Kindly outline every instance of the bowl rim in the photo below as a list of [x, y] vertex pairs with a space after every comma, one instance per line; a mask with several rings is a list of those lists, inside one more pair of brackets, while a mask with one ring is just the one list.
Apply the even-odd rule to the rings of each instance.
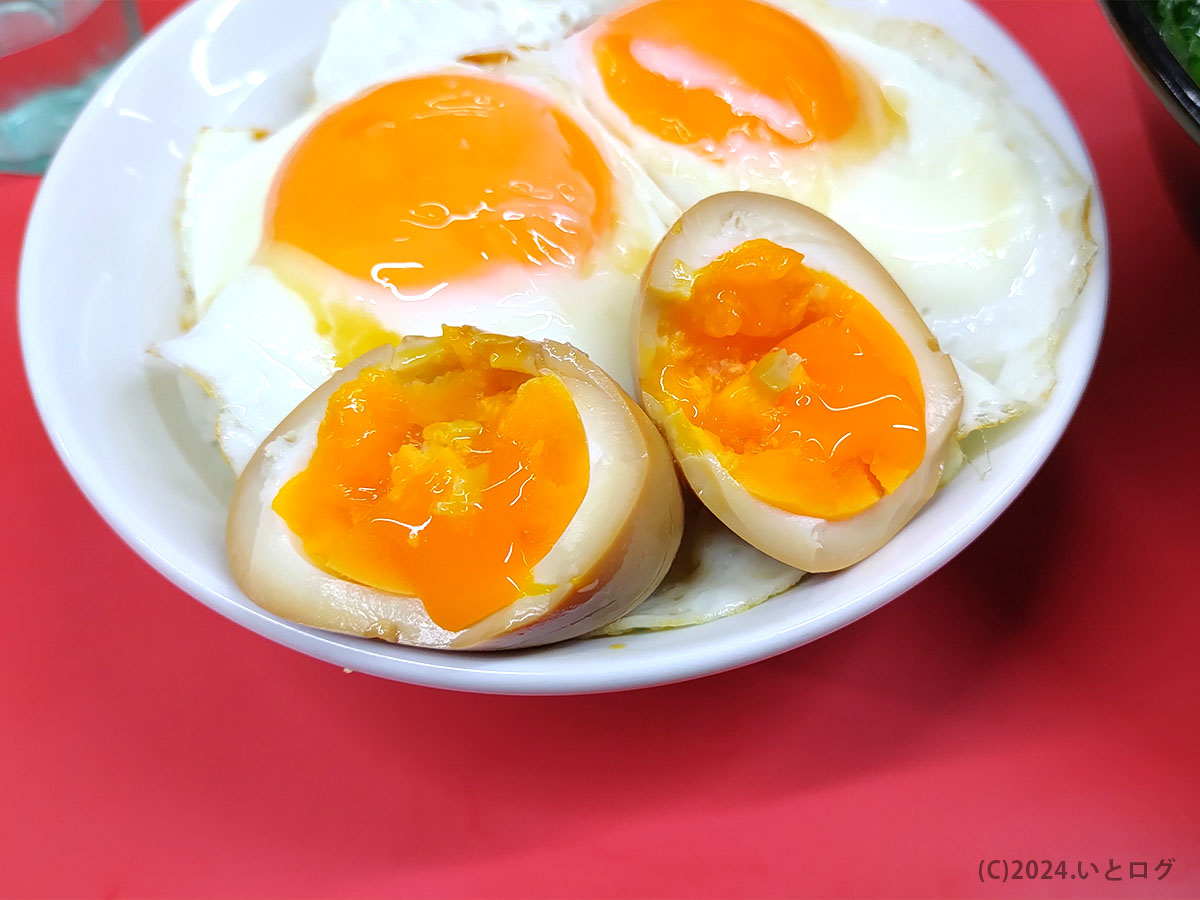
[[[874, 611], [932, 574], [986, 529], [1029, 483], [1058, 443], [1085, 392], [1099, 350], [1108, 302], [1109, 268], [1107, 223], [1092, 160], [1075, 124], [1051, 83], [1019, 44], [987, 12], [964, 1], [1019, 55], [1053, 101], [1080, 150], [1080, 173], [1091, 181], [1092, 233], [1097, 246], [1086, 291], [1094, 294], [1089, 311], [1092, 333], [1072, 372], [1060, 372], [1053, 409], [1043, 409], [1045, 436], [988, 503], [975, 509], [973, 518], [930, 553], [892, 571], [886, 582], [812, 621], [794, 623], [771, 632], [716, 642], [713, 653], [673, 651], [637, 660], [636, 664], [618, 667], [566, 666], [551, 677], [543, 667], [530, 666], [527, 671], [492, 671], [456, 666], [454, 659], [433, 650], [418, 658], [398, 660], [363, 640], [350, 647], [331, 635], [279, 620], [252, 606], [242, 607], [174, 560], [163, 556], [138, 528], [137, 516], [127, 512], [121, 496], [105, 481], [103, 471], [70, 441], [72, 427], [61, 419], [46, 382], [36, 377], [52, 361], [38, 341], [40, 327], [27, 300], [40, 279], [32, 246], [44, 240], [52, 225], [49, 215], [56, 168], [53, 164], [34, 204], [20, 270], [20, 334], [27, 379], [37, 408], [57, 454], [81, 490], [111, 528], [161, 575], [221, 615], [278, 643], [333, 664], [395, 680], [449, 689], [500, 694], [572, 694], [620, 690], [670, 683], [724, 671], [782, 653], [834, 631]], [[119, 67], [80, 119], [81, 123], [99, 114], [103, 96], [129, 78], [153, 45], [153, 34]], [[183, 27], [191, 15], [202, 16], [205, 2], [186, 4], [161, 26], [158, 33]]]

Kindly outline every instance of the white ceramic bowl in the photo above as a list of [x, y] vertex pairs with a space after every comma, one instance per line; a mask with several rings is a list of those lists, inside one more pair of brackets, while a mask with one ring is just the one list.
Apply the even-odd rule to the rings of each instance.
[[[944, 564], [992, 522], [1033, 476], [1060, 437], [1085, 387], [1101, 337], [1108, 284], [1106, 233], [1099, 197], [1092, 206], [1091, 228], [1100, 248], [1059, 357], [1060, 380], [1047, 407], [990, 445], [985, 475], [969, 468], [938, 494], [893, 542], [862, 563], [835, 575], [816, 577], [750, 611], [701, 626], [610, 639], [586, 639], [529, 651], [479, 655], [426, 651], [314, 631], [273, 617], [250, 603], [232, 581], [224, 556], [223, 531], [232, 478], [213, 448], [202, 443], [185, 411], [177, 379], [146, 355], [149, 345], [177, 332], [183, 293], [173, 227], [184, 162], [201, 127], [220, 124], [272, 126], [284, 123], [305, 100], [305, 83], [337, 2], [221, 2], [189, 5], [153, 33], [112, 76], [73, 127], [45, 180], [29, 223], [20, 278], [20, 332], [29, 380], [46, 428], [74, 479], [117, 533], [167, 578], [213, 609], [268, 638], [343, 667], [404, 681], [464, 690], [504, 693], [567, 693], [621, 689], [674, 681], [735, 667], [800, 646], [880, 607]], [[886, 0], [873, 9], [937, 23], [1005, 79], [1093, 184], [1093, 169], [1066, 112], [1034, 65], [998, 26], [966, 2], [926, 3]]]

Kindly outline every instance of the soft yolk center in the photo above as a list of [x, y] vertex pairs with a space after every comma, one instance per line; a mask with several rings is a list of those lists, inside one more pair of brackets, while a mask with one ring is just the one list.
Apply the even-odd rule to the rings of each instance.
[[591, 138], [572, 120], [545, 99], [511, 84], [473, 76], [437, 75], [392, 82], [337, 108], [318, 121], [293, 149], [276, 178], [266, 214], [266, 240], [293, 246], [356, 278], [373, 281], [404, 296], [421, 296], [452, 280], [470, 277], [506, 264], [536, 269], [573, 268], [589, 253], [612, 219], [611, 175]]
[[581, 418], [564, 384], [553, 376], [533, 376], [489, 367], [495, 345], [480, 347], [452, 328], [443, 339], [451, 360], [441, 372], [420, 380], [385, 369], [366, 369], [330, 398], [309, 466], [282, 487], [272, 504], [315, 564], [339, 576], [389, 592], [420, 598], [433, 622], [451, 631], [466, 628], [524, 596], [547, 590], [536, 583], [532, 570], [557, 542], [581, 504], [589, 483], [589, 454]]
[[680, 410], [699, 431], [697, 451], [710, 450], [749, 492], [763, 501], [794, 513], [828, 519], [846, 518], [867, 509], [896, 488], [919, 464], [925, 452], [924, 395], [912, 352], [880, 312], [862, 296], [830, 274], [807, 267], [802, 253], [756, 238], [719, 257], [696, 273], [689, 296], [663, 296], [656, 353], [642, 383], [670, 411]]
[[698, 147], [719, 156], [738, 142], [776, 146], [796, 146], [839, 137], [850, 129], [858, 112], [858, 95], [853, 76], [823, 37], [792, 16], [772, 6], [752, 0], [653, 0], [601, 23], [594, 45], [595, 61], [609, 97], [637, 126], [666, 141]]

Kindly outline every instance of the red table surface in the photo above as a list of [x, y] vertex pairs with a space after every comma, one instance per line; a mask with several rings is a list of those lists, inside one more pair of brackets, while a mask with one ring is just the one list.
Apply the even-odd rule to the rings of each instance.
[[[1093, 153], [1110, 222], [1113, 274], [1109, 322], [1096, 373], [1076, 418], [1040, 475], [1000, 520], [952, 563], [885, 609], [823, 640], [758, 665], [688, 683], [621, 694], [555, 698], [480, 697], [396, 684], [344, 671], [277, 646], [217, 616], [163, 580], [113, 536], [70, 481], [41, 430], [22, 374], [15, 325], [15, 282], [22, 231], [37, 185], [31, 178], [0, 177], [0, 388], [3, 392], [4, 593], [0, 599], [0, 896], [600, 897], [973, 896], [1200, 897], [1200, 625], [1196, 346], [1200, 345], [1200, 253], [1152, 134], [1198, 177], [1200, 154], [1148, 96], [1092, 2], [990, 2], [987, 8], [1024, 44], [1062, 95]], [[1065, 860], [1068, 878], [980, 883], [981, 859]], [[156, 23], [172, 3], [143, 8]]]

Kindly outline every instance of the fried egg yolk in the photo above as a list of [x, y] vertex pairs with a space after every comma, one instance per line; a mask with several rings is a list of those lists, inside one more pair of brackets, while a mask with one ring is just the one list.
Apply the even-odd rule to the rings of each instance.
[[382, 285], [398, 296], [426, 296], [451, 283], [470, 279], [508, 264], [534, 270], [575, 269], [608, 231], [613, 217], [612, 177], [595, 144], [580, 126], [548, 100], [511, 83], [469, 75], [429, 75], [390, 83], [348, 102], [322, 117], [294, 147], [277, 175], [266, 210], [265, 242], [294, 247], [357, 279]]
[[492, 367], [496, 354], [505, 352], [494, 341], [481, 344], [457, 329], [446, 329], [439, 372], [416, 378], [385, 368], [368, 368], [336, 391], [329, 401], [309, 465], [281, 488], [272, 507], [301, 541], [309, 560], [332, 574], [385, 591], [420, 598], [433, 622], [450, 631], [465, 629], [523, 597], [549, 589], [537, 586], [532, 570], [553, 547], [581, 505], [589, 484], [589, 451], [580, 415], [565, 385], [554, 376], [533, 376]]
[[830, 520], [848, 518], [874, 505], [916, 469], [925, 453], [925, 397], [912, 353], [884, 316], [869, 301], [834, 276], [806, 266], [802, 253], [756, 238], [729, 251], [696, 272], [687, 295], [665, 296], [651, 372], [643, 373], [643, 385], [669, 412], [680, 411], [694, 427], [695, 450], [712, 452], [731, 475], [759, 500], [792, 513]]
[[837, 139], [851, 129], [858, 115], [859, 97], [855, 79], [847, 65], [818, 33], [781, 9], [753, 0], [652, 0], [601, 23], [592, 51], [608, 97], [640, 128], [667, 142], [695, 146], [717, 156], [741, 143], [784, 148]]

